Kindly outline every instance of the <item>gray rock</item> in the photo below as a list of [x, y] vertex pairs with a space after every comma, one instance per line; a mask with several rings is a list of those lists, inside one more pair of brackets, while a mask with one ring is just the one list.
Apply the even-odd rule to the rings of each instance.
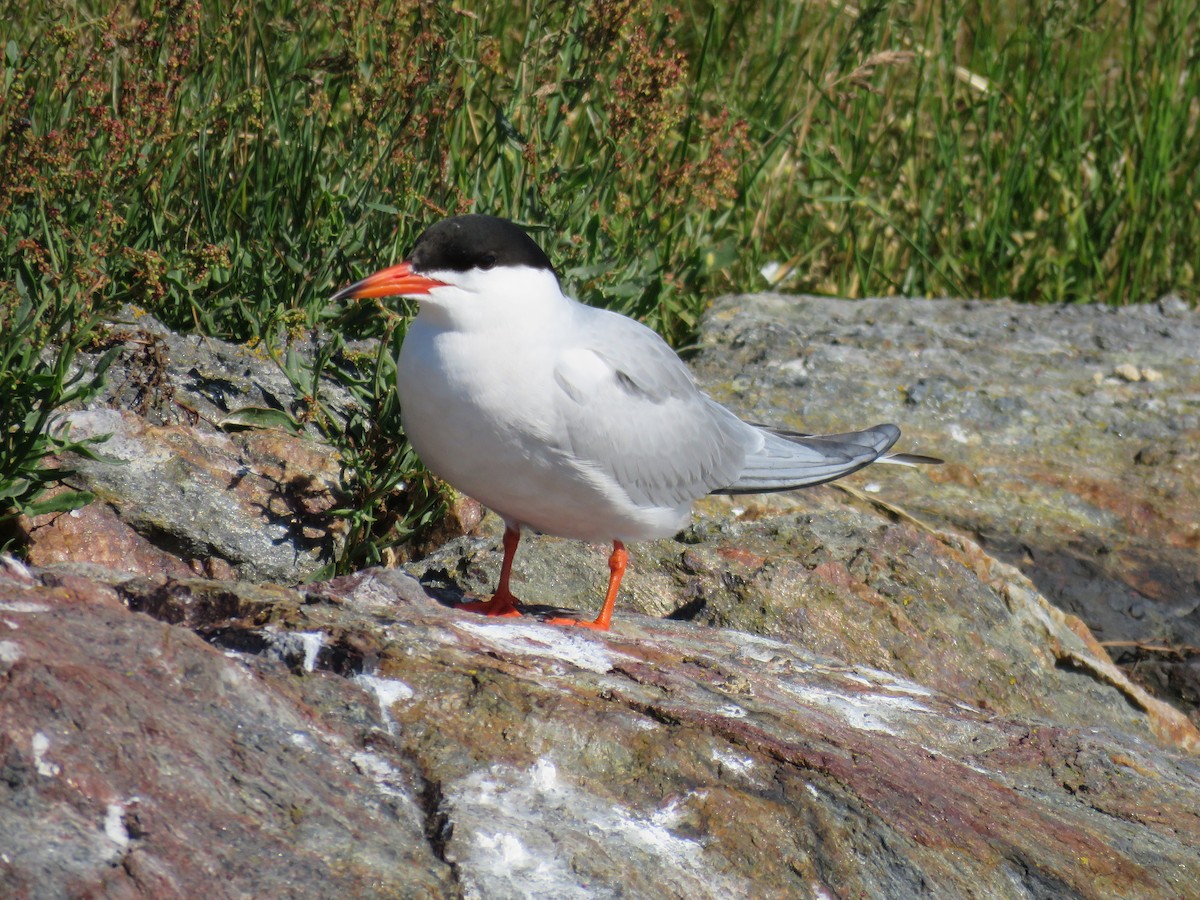
[[99, 407], [66, 414], [73, 438], [107, 436], [95, 459], [71, 455], [65, 461], [72, 471], [68, 484], [96, 493], [97, 502], [69, 514], [42, 514], [26, 525], [31, 541], [27, 557], [36, 564], [84, 560], [135, 572], [160, 572], [289, 582], [311, 576], [332, 564], [344, 540], [344, 522], [328, 514], [335, 505], [341, 477], [337, 456], [330, 447], [313, 439], [270, 430], [232, 434], [180, 425], [156, 426], [129, 412]]
[[[729, 500], [712, 500], [683, 542], [646, 542], [633, 546], [618, 608], [772, 638], [832, 660], [853, 660], [940, 691], [978, 710], [1081, 727], [1097, 724], [1200, 750], [1200, 734], [1182, 713], [1150, 695], [1116, 668], [1080, 621], [1050, 605], [1017, 569], [990, 557], [971, 541], [948, 534], [931, 534], [910, 523], [887, 524], [869, 504], [849, 505], [829, 488], [803, 492], [797, 499], [731, 513]], [[582, 617], [593, 617], [603, 595], [608, 549], [542, 536], [522, 541], [511, 586], [533, 612], [578, 611]], [[463, 537], [409, 567], [433, 593], [448, 600], [489, 595], [499, 573], [501, 523], [489, 516], [487, 538]]]
[[[237, 344], [206, 336], [174, 334], [152, 316], [136, 308], [125, 307], [112, 323], [104, 346], [92, 353], [81, 353], [76, 363], [85, 368], [96, 363], [105, 348], [116, 345], [122, 349], [108, 371], [103, 392], [90, 404], [92, 408], [103, 407], [130, 411], [153, 425], [182, 425], [213, 429], [234, 412], [247, 407], [280, 411], [303, 423], [309, 419], [308, 405], [264, 346]], [[354, 404], [346, 388], [330, 377], [320, 381], [321, 398], [335, 410], [344, 411]], [[301, 340], [289, 349], [311, 359], [313, 346], [312, 340]], [[320, 433], [310, 425], [306, 431], [315, 438]]]
[[299, 679], [265, 658], [225, 653], [190, 632], [129, 611], [121, 601], [120, 586], [69, 572], [35, 575], [8, 560], [0, 563], [0, 640], [7, 649], [0, 676], [0, 892], [9, 897], [152, 896], [442, 896], [453, 892], [452, 874], [425, 837], [424, 779], [391, 746], [373, 695], [346, 678]]
[[157, 332], [163, 354], [138, 364], [145, 338], [128, 337], [119, 371], [163, 376], [112, 382], [100, 405], [74, 413], [78, 433], [112, 431], [111, 462], [80, 465], [77, 480], [102, 498], [85, 509], [31, 523], [30, 568], [0, 560], [0, 895], [561, 896], [981, 896], [1179, 897], [1200, 894], [1200, 731], [1147, 687], [1186, 705], [1199, 684], [1187, 657], [1120, 670], [1084, 623], [1137, 642], [1189, 639], [1197, 613], [1197, 314], [1170, 301], [1134, 310], [881, 300], [858, 303], [769, 296], [720, 301], [707, 319], [694, 368], [711, 393], [749, 417], [811, 430], [838, 430], [891, 419], [905, 427], [904, 449], [948, 457], [940, 469], [871, 468], [842, 484], [771, 497], [709, 498], [677, 539], [636, 545], [610, 635], [539, 625], [535, 615], [564, 607], [594, 616], [606, 574], [606, 549], [532, 535], [522, 542], [513, 583], [533, 617], [495, 622], [442, 604], [492, 587], [500, 560], [497, 521], [455, 503], [458, 537], [403, 572], [383, 569], [294, 588], [337, 552], [339, 533], [326, 515], [339, 472], [332, 452], [310, 436], [218, 431], [216, 422], [238, 406], [296, 403], [252, 351]]
[[[198, 895], [219, 886], [228, 895], [357, 896], [1009, 896], [1166, 897], [1190, 895], [1200, 883], [1200, 766], [1108, 724], [1073, 726], [998, 715], [866, 665], [823, 659], [794, 644], [727, 629], [621, 614], [611, 635], [553, 628], [530, 621], [495, 621], [445, 608], [402, 573], [376, 569], [296, 592], [237, 584], [28, 570], [7, 562], [0, 579], [4, 677], [0, 682], [0, 831], [7, 837], [0, 884], [8, 895]], [[264, 634], [318, 647], [290, 669], [270, 654], [247, 653]], [[165, 625], [132, 608], [180, 621]]]
[[[69, 486], [96, 493], [98, 502], [69, 516], [43, 515], [27, 525], [31, 535], [30, 561], [41, 564], [82, 559], [123, 569], [289, 582], [311, 577], [331, 567], [344, 543], [344, 521], [330, 516], [341, 481], [340, 459], [311, 426], [299, 435], [278, 429], [227, 432], [221, 427], [231, 415], [245, 409], [274, 410], [303, 420], [306, 406], [277, 364], [263, 353], [210, 338], [174, 335], [151, 317], [127, 311], [126, 322], [115, 324], [108, 338], [123, 349], [108, 371], [105, 390], [84, 408], [67, 411], [55, 424], [76, 440], [107, 436], [95, 460], [71, 454], [64, 462], [73, 472]], [[333, 410], [343, 412], [353, 404], [345, 389], [328, 378], [321, 385]], [[81, 365], [96, 364], [100, 352], [80, 358]]]
[[[840, 430], [882, 420], [901, 424], [903, 448], [943, 456], [947, 466], [915, 472], [874, 466], [852, 484], [877, 486], [878, 496], [931, 524], [975, 537], [989, 553], [1017, 565], [1052, 602], [1078, 617], [1161, 686], [1177, 681], [1200, 640], [1200, 357], [1200, 314], [1169, 298], [1158, 304], [1123, 308], [1018, 305], [1013, 302], [885, 299], [856, 301], [771, 295], [727, 297], [716, 303], [704, 321], [700, 351], [691, 361], [700, 381], [720, 400], [746, 416], [811, 431]], [[1155, 654], [1144, 660], [1139, 644], [1180, 647], [1183, 657]], [[1113, 373], [1122, 365], [1163, 376], [1131, 382]], [[1184, 704], [1185, 691], [1170, 694]]]

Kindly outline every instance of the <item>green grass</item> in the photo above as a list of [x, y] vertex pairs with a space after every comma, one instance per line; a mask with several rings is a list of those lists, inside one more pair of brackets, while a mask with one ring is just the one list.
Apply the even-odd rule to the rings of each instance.
[[[48, 356], [7, 354], [3, 379], [23, 386], [0, 415], [9, 434], [33, 426], [28, 413], [63, 403], [65, 363], [105, 312], [129, 300], [177, 327], [280, 347], [291, 331], [335, 322], [389, 337], [362, 379], [343, 369], [367, 410], [385, 411], [387, 361], [401, 335], [379, 320], [345, 319], [325, 301], [335, 288], [398, 258], [426, 224], [464, 209], [507, 215], [533, 228], [577, 295], [636, 315], [678, 343], [687, 342], [706, 301], [720, 291], [767, 288], [759, 268], [772, 261], [784, 289], [849, 296], [891, 294], [1013, 297], [1028, 302], [1137, 303], [1173, 290], [1195, 300], [1200, 249], [1200, 0], [1088, 5], [1025, 2], [873, 4], [679, 1], [673, 10], [647, 0], [497, 3], [459, 2], [66, 3], [7, 2], [0, 51], [0, 330], [24, 329], [58, 348]], [[318, 418], [347, 456], [349, 492], [375, 511], [405, 478], [404, 451], [381, 429]], [[25, 488], [44, 448], [27, 443], [0, 459], [0, 499], [10, 514], [35, 498]], [[358, 512], [364, 542], [414, 525], [402, 516]], [[28, 310], [63, 310], [58, 326], [35, 329]]]

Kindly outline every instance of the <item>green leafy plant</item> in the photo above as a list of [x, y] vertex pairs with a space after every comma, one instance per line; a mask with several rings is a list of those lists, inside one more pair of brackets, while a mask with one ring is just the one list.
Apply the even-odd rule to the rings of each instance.
[[[395, 390], [395, 362], [403, 333], [394, 317], [383, 338], [367, 350], [349, 351], [342, 336], [335, 332], [309, 359], [289, 349], [280, 360], [281, 368], [295, 386], [309, 413], [307, 417], [340, 453], [342, 464], [342, 500], [331, 512], [347, 522], [343, 554], [325, 575], [344, 572], [383, 562], [386, 549], [408, 540], [441, 517], [443, 494], [425, 472], [402, 434], [398, 396]], [[348, 409], [334, 409], [325, 397], [321, 385], [330, 377], [349, 390], [354, 404]]]
[[47, 455], [67, 451], [95, 459], [91, 448], [103, 438], [72, 440], [68, 430], [54, 427], [55, 412], [62, 406], [83, 401], [100, 387], [103, 376], [116, 351], [105, 354], [91, 371], [70, 371], [78, 340], [90, 334], [87, 328], [75, 328], [59, 343], [46, 343], [45, 338], [62, 332], [68, 324], [63, 315], [69, 309], [46, 299], [36, 306], [24, 297], [12, 305], [0, 308], [0, 406], [0, 550], [19, 539], [19, 518], [77, 509], [94, 499], [89, 492], [66, 489], [42, 500], [45, 491], [71, 477], [71, 470], [47, 464]]

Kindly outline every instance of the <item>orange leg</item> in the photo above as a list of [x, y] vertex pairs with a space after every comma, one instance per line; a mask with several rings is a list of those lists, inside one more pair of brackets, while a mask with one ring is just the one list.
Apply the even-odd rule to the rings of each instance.
[[610, 578], [606, 595], [601, 611], [596, 619], [590, 622], [567, 618], [551, 618], [546, 620], [549, 624], [581, 626], [603, 631], [609, 630], [618, 590], [627, 565], [627, 553], [621, 541], [614, 540], [612, 553], [609, 560]]
[[470, 601], [456, 604], [456, 608], [480, 613], [492, 617], [518, 617], [522, 615], [517, 607], [518, 599], [510, 593], [509, 584], [513, 561], [520, 537], [520, 526], [506, 526], [502, 541], [504, 554], [497, 589], [488, 601]]

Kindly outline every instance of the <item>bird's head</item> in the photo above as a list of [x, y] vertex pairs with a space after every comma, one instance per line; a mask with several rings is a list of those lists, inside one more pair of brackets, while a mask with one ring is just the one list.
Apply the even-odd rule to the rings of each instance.
[[506, 219], [471, 213], [440, 220], [420, 235], [404, 262], [382, 270], [337, 292], [332, 300], [376, 298], [394, 296], [410, 298], [452, 314], [479, 315], [481, 303], [493, 305], [509, 299], [524, 305], [536, 302], [541, 296], [561, 298], [557, 276], [549, 259], [537, 244], [519, 227]]

